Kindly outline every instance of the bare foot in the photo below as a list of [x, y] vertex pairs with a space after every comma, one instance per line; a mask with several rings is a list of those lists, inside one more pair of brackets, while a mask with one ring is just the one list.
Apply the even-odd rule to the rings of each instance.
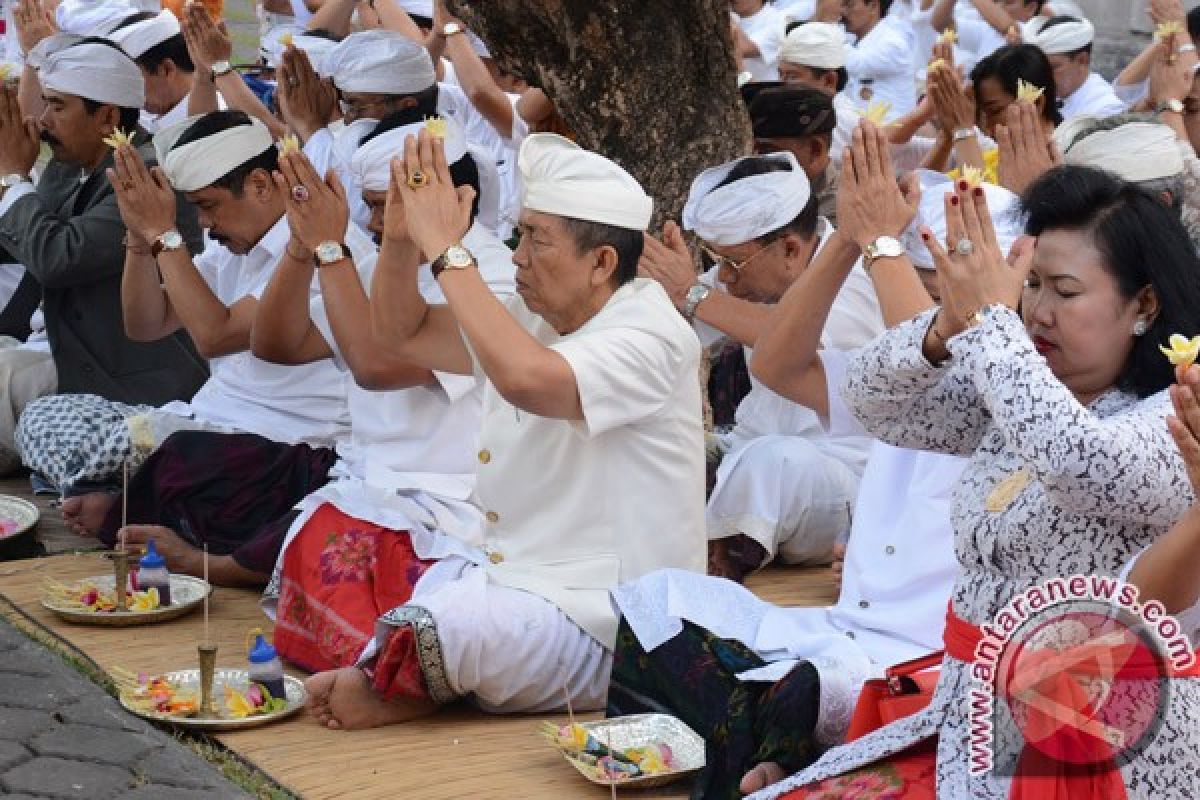
[[307, 680], [305, 685], [310, 694], [309, 709], [321, 725], [336, 730], [359, 730], [404, 722], [431, 713], [437, 706], [431, 702], [408, 699], [385, 700], [375, 692], [364, 671], [354, 666], [316, 674]]
[[744, 794], [749, 794], [761, 790], [782, 780], [787, 777], [780, 765], [774, 762], [764, 762], [755, 766], [743, 776], [738, 789]]
[[846, 543], [834, 543], [832, 550], [832, 559], [831, 568], [836, 577], [839, 587], [841, 583], [844, 572], [844, 565], [847, 548]]
[[78, 535], [93, 538], [102, 525], [110, 509], [119, 496], [109, 492], [92, 492], [66, 498], [62, 502], [61, 509], [64, 521], [68, 528]]

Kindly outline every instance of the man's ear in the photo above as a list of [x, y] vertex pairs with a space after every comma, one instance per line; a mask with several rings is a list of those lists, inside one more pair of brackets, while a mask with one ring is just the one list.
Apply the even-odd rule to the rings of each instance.
[[244, 186], [244, 193], [249, 191], [256, 200], [265, 201], [269, 199], [275, 190], [274, 182], [271, 175], [267, 170], [259, 168], [252, 171], [247, 177]]
[[594, 287], [614, 282], [614, 278], [617, 274], [619, 266], [619, 256], [616, 249], [610, 245], [602, 245], [594, 250], [595, 260], [592, 270], [591, 282]]

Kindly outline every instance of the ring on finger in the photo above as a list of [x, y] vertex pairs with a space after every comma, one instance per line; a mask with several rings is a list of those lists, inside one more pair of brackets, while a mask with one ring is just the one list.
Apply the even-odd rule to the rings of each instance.
[[407, 179], [407, 184], [409, 188], [414, 189], [422, 188], [428, 185], [429, 179], [427, 175], [422, 171], [418, 169], [411, 172]]
[[299, 203], [304, 203], [310, 199], [310, 194], [307, 188], [302, 185], [297, 185], [291, 189], [292, 198]]
[[954, 248], [955, 253], [962, 256], [968, 256], [972, 254], [974, 250], [973, 242], [967, 237], [963, 236], [955, 243]]

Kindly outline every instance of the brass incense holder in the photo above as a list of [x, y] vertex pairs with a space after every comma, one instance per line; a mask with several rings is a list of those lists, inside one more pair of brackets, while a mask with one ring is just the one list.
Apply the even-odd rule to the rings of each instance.
[[198, 648], [201, 688], [201, 698], [198, 716], [205, 718], [215, 718], [217, 714], [214, 698], [215, 665], [218, 646], [210, 644], [199, 644]]
[[120, 611], [127, 611], [129, 606], [126, 588], [130, 569], [130, 553], [121, 548], [112, 552], [115, 582], [114, 586], [117, 606]]

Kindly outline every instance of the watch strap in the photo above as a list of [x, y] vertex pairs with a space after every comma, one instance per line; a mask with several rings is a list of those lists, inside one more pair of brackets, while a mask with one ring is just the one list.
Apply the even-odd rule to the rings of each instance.
[[[156, 258], [166, 251], [172, 251], [180, 249], [183, 241], [181, 235], [173, 229], [167, 231], [155, 238], [151, 245], [150, 254]], [[173, 247], [168, 247], [166, 239], [172, 233], [180, 237], [180, 244]]]

